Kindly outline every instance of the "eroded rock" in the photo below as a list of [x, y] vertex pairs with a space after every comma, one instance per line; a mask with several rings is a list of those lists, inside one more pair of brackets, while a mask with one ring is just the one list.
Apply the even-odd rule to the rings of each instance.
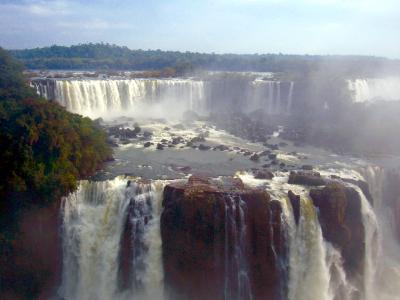
[[326, 181], [321, 177], [320, 173], [316, 172], [310, 172], [296, 171], [298, 172], [294, 171], [290, 172], [288, 184], [294, 184], [312, 186], [321, 186], [326, 184]]
[[[233, 240], [233, 235], [239, 233], [233, 231], [232, 227], [227, 226], [228, 218], [235, 217], [237, 226], [246, 226], [245, 238], [242, 246], [248, 269], [248, 274], [254, 299], [283, 299], [284, 280], [282, 264], [276, 259], [285, 260], [285, 243], [281, 220], [282, 209], [279, 201], [272, 201], [267, 193], [263, 190], [246, 188], [238, 178], [227, 178], [223, 180], [213, 181], [205, 177], [191, 176], [187, 183], [174, 183], [165, 187], [163, 205], [164, 209], [161, 218], [161, 231], [163, 243], [163, 260], [165, 275], [165, 283], [171, 289], [175, 299], [224, 299], [226, 254], [230, 257], [228, 261], [234, 260], [233, 253], [234, 249]], [[245, 224], [240, 224], [239, 208], [231, 217], [226, 216], [239, 201], [243, 201]], [[230, 272], [229, 282], [234, 282], [238, 272]]]

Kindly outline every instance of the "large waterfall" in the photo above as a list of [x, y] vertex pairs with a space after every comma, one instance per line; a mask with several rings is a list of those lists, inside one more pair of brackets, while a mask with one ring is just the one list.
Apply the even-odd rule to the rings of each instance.
[[[163, 282], [162, 243], [160, 232], [160, 221], [162, 197], [165, 181], [141, 182], [118, 177], [113, 180], [98, 182], [82, 181], [78, 190], [65, 199], [62, 207], [63, 217], [63, 239], [64, 257], [63, 278], [59, 293], [64, 299], [80, 299], [84, 300], [99, 299], [165, 299]], [[345, 184], [358, 193], [361, 203], [361, 213], [365, 234], [365, 250], [363, 279], [357, 283], [350, 281], [347, 277], [340, 252], [330, 243], [324, 239], [318, 215], [318, 211], [309, 197], [309, 187], [287, 184], [287, 175], [279, 174], [267, 185], [267, 191], [282, 204], [283, 212], [283, 221], [288, 242], [288, 265], [287, 300], [373, 300], [377, 299], [390, 300], [397, 300], [399, 290], [397, 282], [400, 280], [399, 247], [393, 236], [390, 214], [390, 208], [386, 206], [382, 197], [383, 170], [379, 168], [368, 167], [361, 170], [362, 175], [354, 171], [343, 170], [343, 174], [354, 174], [368, 181], [372, 195], [375, 199], [375, 208], [370, 204], [360, 187], [352, 183]], [[225, 300], [246, 299], [253, 299], [246, 258], [251, 250], [251, 246], [247, 245], [246, 204], [239, 196], [231, 195], [225, 202], [224, 296]], [[300, 195], [299, 221], [295, 220], [293, 207], [286, 194], [289, 189]], [[259, 185], [261, 181], [247, 178], [240, 176], [247, 185]]]
[[[170, 118], [174, 114], [179, 115], [186, 110], [191, 110], [203, 115], [211, 111], [214, 103], [220, 101], [231, 101], [233, 96], [228, 90], [221, 94], [211, 90], [220, 88], [204, 80], [185, 79], [39, 79], [31, 81], [31, 85], [36, 89], [38, 94], [47, 99], [56, 101], [72, 112], [93, 118], [104, 118], [135, 115], [157, 117], [164, 117], [167, 109]], [[292, 109], [294, 82], [285, 82], [258, 79], [254, 80], [244, 80], [245, 91], [242, 90], [243, 95], [238, 108], [247, 112], [261, 110], [269, 114], [290, 114]], [[227, 82], [227, 90], [236, 88], [231, 83]], [[233, 94], [238, 93], [234, 90]], [[228, 103], [231, 107], [232, 103]]]
[[384, 100], [391, 101], [400, 100], [400, 78], [396, 77], [391, 77], [387, 78], [381, 78], [361, 79], [349, 80], [348, 85], [350, 90], [353, 94], [353, 98], [355, 102], [375, 101], [380, 100]]
[[[108, 299], [131, 299], [135, 297], [146, 299], [162, 299], [163, 287], [163, 275], [161, 259], [160, 217], [163, 186], [161, 182], [151, 183], [135, 183], [119, 178], [110, 181], [98, 182], [81, 182], [79, 190], [65, 199], [63, 209], [63, 248], [64, 255], [63, 278], [60, 294], [64, 299], [79, 299], [83, 300]], [[128, 239], [128, 249], [132, 250], [131, 255], [132, 259], [128, 264], [134, 272], [125, 288], [120, 288], [121, 276], [119, 266], [122, 238]], [[131, 226], [131, 233], [123, 237], [123, 233], [126, 226]]]
[[70, 111], [77, 113], [93, 118], [101, 117], [106, 118], [113, 115], [117, 116], [133, 114], [145, 114], [148, 109], [157, 105], [162, 105], [159, 112], [165, 112], [165, 109], [169, 109], [171, 114], [176, 110], [182, 112], [185, 110], [191, 110], [202, 112], [206, 109], [204, 90], [204, 82], [187, 79], [133, 79], [103, 80], [81, 79], [66, 79], [64, 80], [55, 80], [54, 89], [54, 93], [49, 91], [51, 85], [46, 81], [33, 81], [32, 83], [36, 88], [39, 94], [47, 98], [51, 99], [50, 95], [54, 95], [54, 99]]

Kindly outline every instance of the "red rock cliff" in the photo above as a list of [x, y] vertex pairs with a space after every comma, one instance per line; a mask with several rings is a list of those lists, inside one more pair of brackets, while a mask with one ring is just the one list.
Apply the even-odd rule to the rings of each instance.
[[[166, 286], [170, 293], [177, 299], [215, 299], [224, 299], [224, 285], [226, 281], [233, 282], [238, 275], [234, 268], [228, 267], [230, 271], [226, 276], [227, 260], [231, 262], [234, 251], [233, 246], [225, 241], [232, 241], [233, 230], [226, 230], [226, 211], [232, 201], [244, 201], [244, 216], [245, 224], [240, 224], [240, 215], [236, 215], [238, 227], [245, 226], [246, 233], [243, 247], [253, 299], [283, 299], [284, 287], [284, 270], [283, 266], [285, 244], [281, 221], [281, 208], [279, 202], [273, 201], [265, 191], [245, 188], [239, 179], [231, 180], [231, 184], [224, 183], [223, 187], [217, 183], [204, 178], [191, 177], [187, 183], [169, 185], [165, 187], [163, 204], [164, 209], [161, 219], [161, 230], [163, 245], [163, 260]], [[232, 294], [237, 292], [234, 285]]]

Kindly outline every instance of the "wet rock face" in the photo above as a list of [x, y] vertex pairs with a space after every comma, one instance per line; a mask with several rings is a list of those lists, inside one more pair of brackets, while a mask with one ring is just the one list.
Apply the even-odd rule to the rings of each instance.
[[48, 207], [41, 207], [26, 209], [18, 216], [17, 224], [18, 228], [12, 241], [11, 248], [7, 248], [0, 256], [0, 299], [50, 299], [56, 295], [57, 289], [61, 283], [62, 253], [61, 239], [59, 233], [61, 222], [59, 214], [61, 201], [56, 201]]
[[[279, 202], [271, 200], [268, 194], [264, 191], [245, 188], [240, 180], [232, 178], [223, 182], [212, 182], [206, 178], [192, 176], [187, 183], [171, 184], [165, 187], [163, 204], [164, 208], [161, 218], [161, 227], [163, 258], [166, 288], [174, 299], [224, 299], [225, 284], [229, 281], [233, 295], [239, 291], [235, 282], [238, 272], [234, 256], [237, 245], [233, 242], [240, 234], [240, 230], [244, 228], [244, 234], [240, 245], [245, 263], [253, 299], [284, 299], [284, 271], [281, 266], [285, 256], [285, 243], [281, 219], [282, 209]], [[242, 200], [244, 218], [240, 218], [240, 209], [232, 210]], [[226, 226], [233, 222], [235, 226]], [[229, 215], [228, 211], [235, 212]]]
[[289, 191], [288, 194], [289, 199], [291, 203], [291, 205], [293, 209], [293, 213], [295, 220], [297, 226], [299, 221], [300, 215], [300, 197], [301, 196], [297, 195], [291, 191]]
[[383, 196], [386, 205], [390, 207], [394, 217], [393, 219], [395, 230], [397, 237], [400, 242], [400, 175], [399, 171], [389, 171], [385, 179], [384, 193]]
[[364, 228], [362, 220], [361, 207], [361, 200], [359, 194], [353, 189], [338, 183], [332, 183], [321, 189], [314, 189], [309, 192], [314, 204], [319, 209], [319, 218], [324, 238], [338, 248], [342, 254], [344, 267], [350, 280], [357, 281], [357, 279], [362, 278], [363, 273], [364, 257], [365, 250], [364, 241]]

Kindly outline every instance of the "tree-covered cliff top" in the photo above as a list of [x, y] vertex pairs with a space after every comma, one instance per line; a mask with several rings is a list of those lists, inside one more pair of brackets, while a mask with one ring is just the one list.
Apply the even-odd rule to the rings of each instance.
[[200, 69], [207, 70], [246, 71], [289, 72], [302, 72], [315, 71], [322, 68], [329, 69], [347, 76], [370, 76], [374, 74], [384, 72], [391, 73], [395, 72], [400, 73], [400, 60], [392, 60], [384, 58], [368, 56], [329, 56], [307, 55], [259, 54], [215, 54], [153, 50], [131, 50], [126, 47], [100, 43], [95, 45], [91, 43], [72, 46], [55, 46], [40, 48], [11, 51], [12, 55], [23, 62], [28, 69], [97, 69], [142, 70], [160, 69], [170, 67], [183, 71]]
[[1, 163], [0, 174], [0, 215], [21, 198], [36, 202], [39, 198], [43, 203], [64, 195], [75, 189], [78, 179], [84, 178], [92, 174], [101, 167], [103, 162], [111, 157], [111, 151], [106, 142], [106, 134], [89, 119], [68, 112], [62, 107], [56, 103], [47, 101], [38, 97], [33, 89], [29, 87], [22, 73], [22, 67], [4, 50], [0, 48], [0, 159]]

